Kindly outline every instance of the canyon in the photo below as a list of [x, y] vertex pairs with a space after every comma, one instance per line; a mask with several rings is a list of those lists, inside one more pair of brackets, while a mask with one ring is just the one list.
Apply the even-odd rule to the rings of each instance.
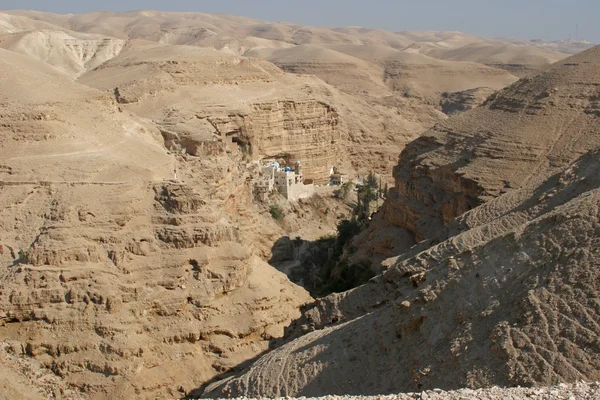
[[[375, 394], [496, 385], [542, 385], [598, 379], [597, 350], [596, 263], [599, 48], [568, 57], [589, 45], [581, 42], [548, 43], [479, 38], [455, 32], [392, 32], [354, 28], [319, 28], [266, 22], [224, 15], [146, 11], [65, 15], [28, 11], [0, 11], [0, 364], [0, 392], [31, 398], [136, 398]], [[313, 241], [335, 234], [339, 222], [352, 214], [353, 203], [336, 197], [328, 184], [332, 165], [352, 179], [373, 172], [392, 186], [381, 209], [354, 242], [355, 258], [367, 262], [378, 276], [356, 289], [315, 299], [266, 261], [293, 257], [295, 239]], [[252, 192], [262, 158], [302, 160], [304, 177], [318, 186], [314, 197], [291, 203], [275, 193], [262, 202]], [[282, 210], [280, 220], [270, 213], [272, 205]]]
[[481, 106], [438, 125], [405, 147], [395, 172], [396, 184], [382, 210], [374, 231], [385, 231], [386, 223], [415, 235], [417, 244], [382, 263], [382, 273], [358, 288], [319, 299], [303, 308], [303, 315], [288, 328], [286, 343], [254, 362], [249, 368], [206, 387], [203, 396], [305, 396], [354, 394], [366, 395], [468, 387], [546, 386], [562, 382], [598, 380], [597, 348], [598, 326], [597, 290], [598, 176], [599, 139], [597, 107], [600, 47], [596, 47], [558, 63], [532, 78], [525, 78], [492, 96]]

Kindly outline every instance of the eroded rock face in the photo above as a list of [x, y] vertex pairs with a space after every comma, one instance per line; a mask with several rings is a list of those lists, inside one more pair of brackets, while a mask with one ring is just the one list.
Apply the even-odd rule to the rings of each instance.
[[444, 113], [450, 116], [470, 110], [482, 104], [489, 96], [495, 92], [495, 89], [483, 87], [481, 88], [471, 89], [458, 92], [447, 92], [442, 94], [442, 99], [440, 103], [441, 108]]
[[18, 100], [6, 105], [1, 129], [0, 258], [0, 338], [23, 350], [17, 356], [31, 358], [60, 377], [61, 385], [97, 398], [176, 397], [267, 349], [270, 338], [282, 336], [285, 325], [299, 315], [298, 308], [311, 297], [258, 257], [264, 245], [257, 237], [259, 223], [263, 236], [277, 233], [270, 216], [264, 220], [252, 200], [249, 173], [239, 155], [218, 154], [199, 157], [168, 153], [158, 127], [119, 108], [111, 93], [103, 93], [72, 82], [54, 70], [23, 56], [0, 49], [0, 70], [2, 75], [20, 78], [2, 80], [0, 92], [6, 97], [18, 93]]
[[344, 293], [330, 295], [304, 308], [303, 315], [288, 331], [290, 341], [261, 358], [240, 375], [212, 385], [201, 395], [205, 396], [310, 396], [345, 393], [367, 395], [467, 387], [552, 385], [560, 382], [591, 381], [599, 380], [598, 341], [600, 315], [597, 306], [599, 275], [597, 267], [598, 213], [600, 196], [599, 163], [600, 149], [588, 154], [539, 185], [528, 185], [501, 196], [472, 210], [452, 223], [451, 231], [460, 233], [437, 245], [389, 260], [389, 269], [363, 286]]
[[244, 115], [230, 116], [226, 118], [210, 118], [220, 135], [225, 138], [238, 137], [250, 146], [253, 154], [260, 154], [267, 158], [285, 157], [289, 154], [292, 159], [303, 160], [306, 166], [303, 171], [306, 178], [311, 179], [320, 184], [328, 182], [331, 165], [335, 164], [341, 137], [338, 122], [338, 113], [330, 105], [314, 100], [303, 101], [278, 101], [253, 104], [251, 113]]
[[[522, 80], [488, 100], [483, 106], [449, 120], [407, 146], [394, 173], [396, 181], [381, 216], [385, 221], [413, 233], [421, 242], [383, 263], [387, 270], [366, 284], [345, 293], [334, 294], [303, 308], [303, 316], [294, 322], [287, 332], [289, 341], [263, 357], [239, 375], [210, 386], [203, 396], [306, 396], [355, 393], [363, 395], [486, 386], [547, 385], [560, 382], [593, 381], [600, 377], [598, 340], [600, 316], [597, 305], [599, 275], [597, 266], [600, 192], [600, 132], [596, 110], [600, 74], [600, 46], [558, 64], [542, 74]], [[376, 234], [377, 225], [366, 234]]]
[[387, 222], [411, 230], [419, 240], [436, 237], [449, 222], [477, 205], [514, 188], [520, 187], [530, 182], [537, 182], [599, 144], [600, 134], [598, 119], [598, 86], [600, 82], [600, 48], [597, 47], [558, 63], [539, 75], [528, 77], [493, 95], [480, 107], [438, 125], [410, 144], [401, 154], [398, 166], [394, 169], [395, 185], [384, 207], [383, 216]]
[[27, 55], [52, 65], [69, 76], [76, 77], [87, 71], [96, 67], [118, 55], [126, 44], [126, 40], [105, 36], [55, 30], [45, 30], [41, 31], [26, 31], [3, 36], [0, 42], [0, 47]]
[[437, 108], [388, 95], [365, 99], [355, 94], [344, 93], [313, 76], [287, 74], [267, 61], [233, 56], [208, 49], [133, 43], [117, 57], [78, 78], [81, 83], [112, 92], [117, 87], [121, 98], [128, 100], [121, 108], [151, 119], [160, 127], [166, 145], [171, 151], [199, 156], [241, 152], [250, 160], [262, 157], [279, 157], [302, 161], [305, 177], [321, 184], [328, 182], [331, 165], [350, 173], [364, 174], [373, 169], [386, 177], [395, 162], [398, 151], [408, 141], [418, 136], [425, 126], [431, 126], [446, 117]]
[[[67, 384], [80, 388], [90, 394], [112, 392], [116, 381], [118, 397], [127, 397], [137, 392], [174, 395], [179, 385], [189, 389], [265, 349], [269, 339], [282, 334], [283, 328], [296, 313], [297, 307], [308, 299], [308, 295], [238, 242], [242, 240], [225, 213], [215, 212], [198, 200], [198, 194], [189, 186], [171, 183], [152, 187], [135, 185], [96, 188], [97, 200], [85, 203], [85, 220], [81, 219], [82, 202], [89, 194], [89, 187], [83, 185], [75, 191], [67, 185], [55, 184], [35, 194], [31, 201], [41, 202], [39, 212], [44, 212], [43, 203], [49, 200], [65, 211], [53, 220], [42, 216], [35, 217], [41, 226], [35, 240], [3, 275], [0, 299], [6, 322], [0, 329], [2, 337], [21, 342], [29, 356], [34, 358], [63, 378]], [[123, 203], [134, 202], [128, 210]], [[73, 337], [73, 328], [79, 333]]]

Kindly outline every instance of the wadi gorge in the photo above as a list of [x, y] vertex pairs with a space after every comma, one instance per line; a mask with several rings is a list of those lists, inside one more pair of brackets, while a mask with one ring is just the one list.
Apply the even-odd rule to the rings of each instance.
[[[366, 395], [467, 387], [548, 385], [565, 382], [598, 380], [598, 251], [598, 117], [595, 111], [600, 69], [600, 48], [594, 48], [556, 65], [533, 78], [520, 81], [489, 99], [486, 104], [435, 128], [403, 150], [396, 173], [396, 187], [385, 204], [381, 224], [392, 224], [417, 236], [419, 243], [408, 251], [383, 262], [384, 272], [364, 285], [344, 293], [329, 295], [304, 308], [303, 316], [288, 329], [289, 342], [262, 357], [242, 373], [209, 386], [204, 396], [318, 396], [324, 393]], [[516, 124], [523, 127], [514, 138]]]
[[[0, 360], [0, 398], [177, 398], [182, 397], [371, 395], [469, 387], [544, 385], [599, 380], [597, 283], [600, 50], [593, 48], [573, 56], [586, 43], [544, 43], [479, 38], [455, 32], [392, 32], [354, 28], [315, 28], [223, 15], [145, 11], [64, 15], [27, 11], [0, 12]], [[351, 179], [374, 171], [390, 188], [382, 207], [353, 242], [355, 255], [380, 275], [352, 290], [315, 299], [266, 261], [301, 250], [293, 241], [314, 241], [335, 233], [338, 222], [350, 216], [354, 204], [326, 187], [333, 165]], [[302, 160], [304, 177], [318, 185], [315, 197], [292, 203], [275, 194], [260, 202], [253, 192], [261, 158]]]

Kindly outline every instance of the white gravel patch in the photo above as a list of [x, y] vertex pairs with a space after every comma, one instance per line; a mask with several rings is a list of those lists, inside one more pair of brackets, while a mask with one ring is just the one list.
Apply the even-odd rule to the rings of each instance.
[[[453, 391], [443, 391], [438, 389], [416, 393], [405, 393], [393, 395], [367, 396], [328, 396], [311, 398], [303, 397], [296, 398], [288, 397], [281, 397], [280, 400], [313, 400], [419, 400], [519, 400], [523, 399], [540, 400], [600, 400], [600, 382], [588, 383], [581, 382], [576, 384], [561, 384], [551, 387], [529, 388], [506, 388], [494, 387], [487, 389], [481, 389], [477, 390], [469, 389], [464, 389]], [[239, 397], [238, 400], [265, 400], [270, 398], [259, 398], [255, 399], [244, 397]]]

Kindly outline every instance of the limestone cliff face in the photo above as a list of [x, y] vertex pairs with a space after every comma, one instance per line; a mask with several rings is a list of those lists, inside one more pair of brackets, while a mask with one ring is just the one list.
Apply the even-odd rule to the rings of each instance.
[[[330, 168], [339, 162], [341, 133], [338, 111], [322, 92], [329, 93], [330, 87], [314, 77], [286, 74], [274, 65], [265, 61], [234, 56], [206, 49], [151, 45], [145, 44], [127, 48], [117, 57], [78, 79], [82, 83], [105, 90], [118, 89], [118, 98], [124, 99], [122, 106], [138, 114], [152, 119], [159, 124], [168, 149], [184, 149], [190, 155], [215, 154], [240, 150], [252, 159], [263, 157], [282, 157], [303, 162], [305, 177], [321, 184], [328, 181]], [[145, 78], [140, 78], [140, 71], [144, 71]]]
[[538, 75], [525, 78], [492, 96], [481, 106], [438, 125], [407, 146], [401, 155], [398, 165], [394, 170], [395, 184], [384, 206], [383, 217], [387, 222], [411, 230], [419, 240], [440, 236], [445, 225], [477, 205], [510, 190], [542, 179], [600, 144], [600, 129], [598, 107], [598, 86], [600, 82], [600, 46], [555, 64]]
[[447, 92], [442, 94], [442, 98], [440, 104], [442, 111], [443, 112], [448, 115], [455, 115], [472, 109], [480, 105], [491, 95], [496, 91], [493, 88], [481, 87], [457, 92]]
[[[600, 224], [598, 217], [600, 196], [599, 146], [538, 184], [530, 182], [473, 209], [452, 223], [453, 236], [433, 246], [419, 244], [406, 253], [388, 261], [389, 268], [366, 284], [352, 290], [319, 299], [303, 309], [303, 317], [295, 321], [289, 331], [289, 341], [263, 356], [238, 375], [216, 383], [196, 397], [269, 397], [361, 394], [368, 395], [466, 387], [513, 386], [544, 386], [563, 382], [594, 381], [600, 378], [598, 290], [600, 279], [598, 244]], [[454, 177], [448, 176], [444, 187], [451, 187]]]
[[0, 133], [0, 339], [13, 343], [17, 357], [30, 357], [62, 378], [64, 384], [91, 398], [176, 398], [193, 388], [266, 350], [271, 338], [282, 336], [284, 326], [299, 315], [298, 308], [311, 297], [260, 258], [270, 234], [282, 236], [270, 215], [262, 216], [260, 208], [252, 201], [249, 170], [240, 155], [223, 154], [194, 156], [167, 150], [159, 128], [148, 120], [137, 117], [117, 104], [111, 93], [97, 91], [72, 82], [62, 74], [27, 57], [0, 49], [0, 76], [14, 77], [0, 81], [0, 92], [20, 99], [5, 106]]
[[[186, 166], [178, 166], [188, 183], [170, 182], [151, 184], [83, 185], [73, 188], [68, 184], [57, 183], [36, 191], [33, 184], [13, 185], [5, 194], [4, 205], [24, 190], [36, 192], [28, 201], [40, 212], [26, 217], [36, 235], [29, 247], [13, 246], [3, 248], [3, 259], [11, 260], [11, 248], [14, 253], [13, 267], [3, 272], [0, 288], [0, 303], [3, 313], [0, 323], [0, 336], [21, 344], [25, 356], [32, 357], [62, 377], [66, 383], [88, 393], [103, 396], [110, 392], [116, 397], [127, 398], [140, 391], [161, 397], [176, 396], [178, 386], [190, 389], [266, 349], [270, 338], [282, 335], [284, 326], [298, 314], [297, 308], [309, 299], [308, 295], [255, 255], [253, 219], [241, 216], [257, 212], [245, 209], [250, 193], [244, 182], [244, 176], [232, 163], [207, 187], [185, 174]], [[14, 210], [14, 221], [7, 216], [4, 222], [13, 224], [24, 217], [20, 210]], [[241, 224], [228, 215], [230, 211], [240, 216]], [[95, 193], [90, 201], [90, 189]]]
[[337, 149], [340, 141], [340, 131], [338, 125], [338, 114], [331, 106], [316, 100], [294, 101], [276, 101], [252, 104], [252, 111], [245, 115], [237, 115], [224, 118], [209, 118], [222, 137], [242, 141], [248, 145], [253, 157], [261, 156], [266, 158], [280, 157], [301, 160], [305, 166], [304, 173], [306, 178], [313, 179], [318, 183], [324, 183], [328, 181], [330, 167], [335, 163], [338, 153]]
[[398, 166], [394, 168], [395, 187], [391, 188], [384, 204], [382, 214], [385, 222], [407, 229], [414, 234], [417, 241], [437, 236], [443, 230], [445, 225], [482, 202], [481, 197], [485, 192], [475, 181], [467, 179], [453, 171], [452, 166], [446, 165], [435, 167], [421, 163], [423, 154], [440, 146], [433, 137], [424, 136], [410, 143], [401, 154]]

